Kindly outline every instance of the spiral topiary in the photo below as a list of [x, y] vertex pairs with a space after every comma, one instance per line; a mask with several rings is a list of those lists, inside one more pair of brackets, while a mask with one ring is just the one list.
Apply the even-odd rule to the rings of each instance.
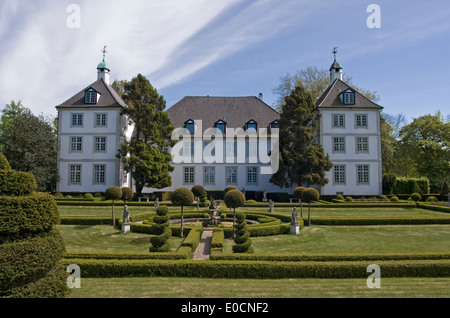
[[153, 237], [150, 240], [152, 247], [150, 247], [150, 252], [167, 252], [171, 250], [171, 245], [169, 240], [172, 234], [172, 232], [169, 227], [170, 223], [169, 220], [170, 218], [168, 214], [169, 210], [166, 206], [159, 206], [156, 211], [157, 215], [153, 219], [156, 224], [152, 226], [152, 232], [158, 235]]
[[65, 249], [65, 243], [55, 225], [59, 223], [59, 212], [54, 197], [46, 193], [34, 193], [36, 182], [32, 174], [19, 172], [10, 169], [9, 162], [0, 154], [0, 177], [1, 181], [0, 196], [0, 297], [17, 298], [52, 298], [63, 297], [68, 293], [67, 280], [68, 275], [61, 262]]
[[238, 253], [253, 253], [252, 242], [250, 238], [250, 233], [247, 228], [247, 224], [245, 214], [239, 211], [236, 215], [237, 226], [236, 227], [236, 237], [233, 239], [236, 244], [232, 246], [233, 252]]

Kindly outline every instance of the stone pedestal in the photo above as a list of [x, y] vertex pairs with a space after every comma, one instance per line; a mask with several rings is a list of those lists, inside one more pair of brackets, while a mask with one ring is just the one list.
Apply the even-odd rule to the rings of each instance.
[[122, 233], [124, 233], [124, 234], [130, 231], [130, 224], [132, 223], [122, 223]]
[[296, 225], [292, 225], [291, 223], [290, 229], [290, 233], [292, 234], [299, 235], [300, 233], [299, 225], [298, 224]]

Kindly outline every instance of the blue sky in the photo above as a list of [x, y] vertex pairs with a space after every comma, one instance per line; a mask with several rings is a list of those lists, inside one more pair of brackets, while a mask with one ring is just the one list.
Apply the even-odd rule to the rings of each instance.
[[[280, 82], [280, 77], [309, 66], [328, 69], [334, 59], [331, 53], [334, 46], [339, 47], [338, 60], [346, 73], [361, 87], [377, 92], [385, 112], [391, 114], [403, 113], [409, 119], [440, 110], [445, 115], [450, 114], [450, 4], [448, 0], [413, 1], [409, 0], [282, 0], [164, 0], [112, 0], [70, 1], [52, 0], [1, 0], [0, 5], [0, 109], [12, 100], [19, 100], [36, 114], [56, 115], [55, 107], [96, 80], [96, 66], [101, 61], [103, 44], [108, 46], [107, 61], [111, 69], [111, 79], [130, 79], [140, 73], [146, 76], [165, 98], [169, 107], [185, 96], [256, 96], [261, 92], [265, 102], [273, 106], [276, 100], [273, 90]], [[381, 29], [370, 29], [365, 22], [371, 13], [366, 12], [367, 6], [373, 3], [381, 7]], [[72, 12], [67, 12], [68, 5], [73, 3], [80, 6], [80, 28], [68, 28], [67, 21]]]

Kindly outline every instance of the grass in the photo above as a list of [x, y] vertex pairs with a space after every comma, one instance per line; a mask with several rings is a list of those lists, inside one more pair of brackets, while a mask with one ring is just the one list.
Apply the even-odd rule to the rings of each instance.
[[[135, 233], [129, 232], [125, 234], [111, 226], [107, 225], [97, 225], [93, 226], [79, 225], [58, 225], [57, 228], [61, 232], [66, 244], [66, 251], [73, 251], [83, 252], [92, 251], [140, 252], [144, 253], [149, 252], [150, 242], [151, 235]], [[171, 239], [174, 252], [178, 248], [183, 239], [172, 236]]]
[[[300, 235], [281, 235], [266, 237], [251, 237], [255, 253], [290, 253], [307, 254], [312, 253], [316, 254], [363, 253], [403, 253], [436, 252], [448, 252], [450, 244], [450, 225], [391, 225], [387, 226], [317, 226], [305, 227], [300, 231]], [[231, 253], [234, 242], [230, 240], [225, 240], [224, 253]]]
[[450, 297], [450, 278], [381, 278], [381, 289], [369, 289], [366, 284], [366, 279], [225, 279], [193, 278], [153, 277], [135, 277], [133, 278], [81, 278], [81, 289], [72, 289], [67, 297], [72, 298], [215, 298], [336, 298], [344, 297], [349, 298], [446, 298]]

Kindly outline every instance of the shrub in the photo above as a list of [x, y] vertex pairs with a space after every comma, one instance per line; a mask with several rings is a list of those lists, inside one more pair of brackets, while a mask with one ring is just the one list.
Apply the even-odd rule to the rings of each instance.
[[302, 196], [302, 201], [307, 202], [308, 204], [308, 226], [312, 225], [311, 224], [310, 213], [310, 205], [312, 201], [318, 201], [320, 197], [319, 193], [316, 189], [312, 188], [307, 188], [303, 191]]
[[59, 192], [56, 192], [54, 195], [55, 199], [60, 199], [64, 198], [63, 194]]
[[353, 198], [349, 196], [345, 197], [345, 202], [354, 202]]
[[245, 205], [245, 198], [242, 192], [236, 189], [227, 191], [224, 198], [225, 203], [227, 208], [233, 208], [233, 239], [235, 235], [235, 229], [236, 209]]
[[11, 167], [6, 157], [1, 153], [0, 154], [0, 170], [11, 171]]
[[387, 195], [382, 195], [378, 196], [378, 199], [383, 201], [387, 201], [389, 199], [385, 196]]
[[399, 201], [399, 198], [398, 197], [394, 195], [394, 196], [391, 197], [390, 201], [395, 202]]
[[246, 200], [246, 205], [251, 204], [255, 204], [258, 203], [254, 200]]
[[123, 194], [121, 189], [119, 187], [115, 186], [111, 186], [107, 188], [105, 192], [105, 199], [108, 200], [112, 200], [112, 222], [113, 226], [115, 226], [114, 207], [114, 201], [117, 200], [121, 199]]
[[83, 198], [89, 199], [93, 199], [94, 197], [91, 193], [87, 193], [85, 194], [84, 194]]
[[424, 194], [429, 193], [429, 180], [426, 178], [414, 178], [400, 177], [396, 179], [396, 183], [394, 187], [393, 193], [398, 194], [411, 194], [415, 192], [413, 189], [414, 189], [414, 182], [417, 182], [418, 185], [421, 189]]
[[415, 201], [416, 203], [421, 200], [421, 195], [418, 193], [413, 193], [411, 196], [411, 200]]
[[293, 193], [295, 198], [300, 199], [302, 198], [302, 194], [305, 189], [305, 187], [299, 186], [294, 189], [294, 193]]
[[236, 190], [238, 189], [234, 186], [228, 186], [224, 189], [223, 193], [224, 191], [224, 197], [228, 191], [232, 190]]
[[99, 192], [98, 192], [94, 194], [94, 198], [98, 198], [102, 197], [102, 194]]
[[207, 207], [208, 205], [207, 194], [206, 190], [200, 197], [200, 201], [199, 206], [202, 207]]
[[390, 194], [392, 194], [397, 181], [397, 178], [395, 174], [391, 173], [384, 173], [382, 177], [382, 181], [383, 193]]
[[187, 205], [191, 205], [194, 201], [194, 194], [188, 189], [183, 187], [177, 189], [172, 193], [171, 198], [172, 203], [177, 206], [181, 206], [181, 220], [180, 237], [184, 237], [184, 229], [183, 231], [184, 223], [184, 216], [183, 207]]
[[0, 195], [15, 196], [19, 196], [30, 195], [34, 193], [37, 189], [37, 183], [32, 173], [12, 170], [0, 170]]
[[449, 192], [449, 186], [447, 182], [448, 181], [444, 181], [442, 185], [440, 193], [441, 199], [442, 200], [447, 200], [447, 196]]
[[245, 216], [245, 214], [241, 212], [236, 214], [237, 224], [236, 238], [235, 236], [234, 241], [237, 244], [232, 247], [233, 252], [238, 253], [251, 253], [253, 252], [253, 248], [251, 246], [252, 242], [250, 238], [249, 239], [250, 234], [247, 228], [247, 224]]
[[336, 198], [338, 200], [343, 200], [341, 201], [345, 200], [343, 195], [337, 195]]
[[423, 192], [419, 185], [418, 185], [417, 181], [414, 181], [413, 186], [413, 193], [417, 193], [421, 195], [423, 194]]
[[434, 196], [429, 196], [426, 200], [426, 202], [436, 202], [439, 200]]
[[122, 194], [122, 200], [125, 201], [132, 200], [134, 196], [134, 192], [131, 188], [127, 187], [123, 187], [121, 188]]

